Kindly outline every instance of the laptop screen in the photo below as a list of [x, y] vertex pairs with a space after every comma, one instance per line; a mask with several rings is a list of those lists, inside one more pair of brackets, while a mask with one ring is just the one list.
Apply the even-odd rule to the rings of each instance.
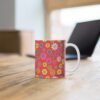
[[[95, 20], [97, 21], [91, 21], [79, 23], [77, 23], [75, 28], [74, 29], [68, 42], [68, 43], [72, 43], [76, 44], [79, 48], [80, 52], [82, 56], [91, 56], [93, 52], [95, 47], [100, 35], [100, 20]], [[75, 50], [72, 48], [70, 47], [66, 49], [66, 53], [69, 54], [76, 54]]]

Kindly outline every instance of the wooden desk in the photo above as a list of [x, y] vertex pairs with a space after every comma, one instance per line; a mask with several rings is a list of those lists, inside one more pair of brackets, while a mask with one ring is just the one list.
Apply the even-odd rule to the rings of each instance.
[[[16, 56], [11, 56], [4, 58], [0, 59], [0, 100], [100, 100], [100, 59], [92, 59], [82, 60], [80, 66], [80, 68], [72, 75], [66, 76], [66, 78], [64, 79], [55, 79], [51, 80], [47, 79], [41, 80], [43, 79], [35, 79], [33, 78], [34, 74], [34, 60], [29, 58]], [[68, 61], [67, 64], [69, 66], [73, 65], [76, 62], [74, 61]]]

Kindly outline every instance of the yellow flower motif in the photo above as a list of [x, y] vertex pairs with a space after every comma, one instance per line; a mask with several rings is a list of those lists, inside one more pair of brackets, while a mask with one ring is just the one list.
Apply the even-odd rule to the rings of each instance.
[[59, 68], [62, 68], [64, 66], [61, 64], [59, 64]]
[[44, 67], [48, 66], [47, 65], [46, 61], [45, 63], [44, 61], [42, 65], [44, 66], [42, 67]]
[[39, 48], [39, 44], [37, 42], [35, 45], [35, 48]]
[[58, 75], [62, 74], [62, 70], [60, 69], [58, 69], [57, 72]]
[[45, 44], [46, 48], [50, 48], [50, 43], [47, 43]]
[[43, 69], [42, 72], [43, 75], [46, 75], [47, 74], [47, 70], [45, 69]]

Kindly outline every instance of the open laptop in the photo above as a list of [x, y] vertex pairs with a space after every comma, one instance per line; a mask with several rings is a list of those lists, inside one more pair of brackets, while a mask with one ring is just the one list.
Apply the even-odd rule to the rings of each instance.
[[[77, 45], [80, 51], [81, 57], [82, 58], [86, 58], [91, 56], [94, 50], [98, 40], [99, 40], [100, 32], [100, 20], [94, 20], [96, 21], [91, 21], [79, 23], [76, 24], [76, 26], [73, 31], [68, 41], [68, 43], [73, 43]], [[66, 50], [66, 59], [76, 59], [77, 57], [76, 52], [72, 47], [68, 47]]]

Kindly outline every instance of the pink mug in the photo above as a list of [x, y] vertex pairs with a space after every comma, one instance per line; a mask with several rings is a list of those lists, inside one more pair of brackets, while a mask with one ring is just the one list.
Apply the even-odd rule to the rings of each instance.
[[[41, 40], [36, 40], [35, 43], [35, 57], [36, 55], [35, 62], [35, 77], [38, 78], [44, 79], [51, 78], [49, 79], [56, 78], [63, 78], [65, 77], [65, 40], [49, 40], [45, 41]], [[80, 53], [78, 48], [75, 44], [69, 43], [67, 44], [66, 45], [67, 47], [71, 46], [71, 47], [75, 48], [76, 51], [78, 56], [77, 55], [78, 61], [77, 59], [77, 64], [74, 68], [69, 71], [73, 72], [76, 71], [77, 67], [78, 68], [80, 60]]]

